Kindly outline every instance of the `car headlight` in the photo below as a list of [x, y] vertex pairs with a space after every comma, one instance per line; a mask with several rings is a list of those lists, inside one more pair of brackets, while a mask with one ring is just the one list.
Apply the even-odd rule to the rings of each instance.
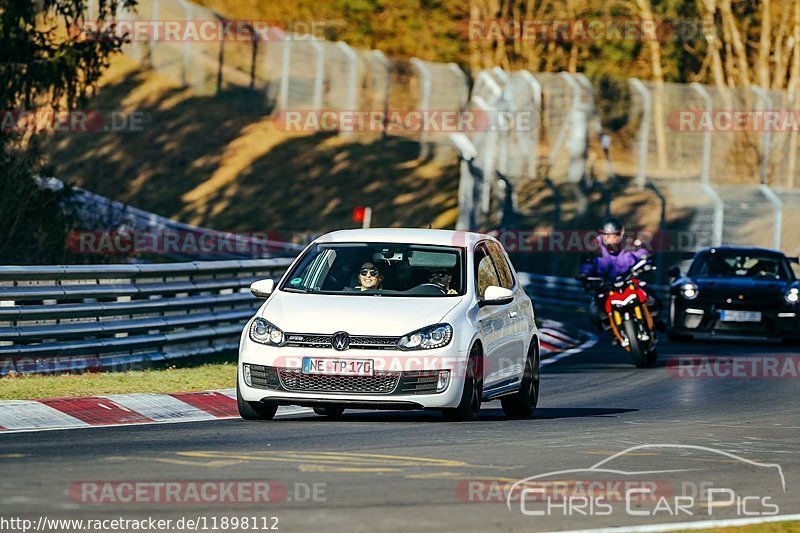
[[251, 340], [258, 343], [268, 345], [279, 346], [283, 344], [284, 340], [284, 336], [283, 331], [273, 324], [262, 318], [256, 318], [251, 325], [249, 335]]
[[403, 337], [398, 341], [397, 346], [402, 350], [412, 350], [433, 349], [445, 346], [451, 341], [453, 334], [453, 328], [448, 324], [436, 324], [415, 331], [408, 334]]
[[785, 299], [790, 303], [797, 303], [800, 298], [800, 290], [796, 287], [791, 287], [785, 295]]
[[684, 298], [691, 300], [695, 299], [699, 294], [699, 290], [697, 285], [692, 282], [682, 284], [680, 289], [682, 294]]

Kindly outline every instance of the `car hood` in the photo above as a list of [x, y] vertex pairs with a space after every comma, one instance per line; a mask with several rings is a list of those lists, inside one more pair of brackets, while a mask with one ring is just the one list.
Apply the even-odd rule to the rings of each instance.
[[716, 300], [722, 300], [730, 298], [746, 301], [759, 301], [772, 300], [783, 297], [789, 283], [784, 281], [751, 280], [747, 279], [702, 278], [695, 280], [699, 288], [701, 297]]
[[281, 291], [275, 293], [262, 308], [258, 314], [286, 332], [330, 334], [339, 331], [345, 331], [352, 335], [402, 336], [416, 329], [440, 322], [444, 317], [462, 301], [464, 297], [389, 297], [309, 294], [292, 293]]

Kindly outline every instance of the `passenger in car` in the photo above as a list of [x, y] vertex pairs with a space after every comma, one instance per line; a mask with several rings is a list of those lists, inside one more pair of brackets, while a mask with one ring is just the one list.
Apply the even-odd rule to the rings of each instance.
[[383, 276], [375, 264], [371, 262], [364, 262], [361, 266], [358, 275], [359, 285], [354, 288], [357, 290], [363, 291], [370, 290], [379, 290], [383, 288]]
[[453, 276], [447, 269], [433, 269], [429, 275], [429, 282], [441, 286], [445, 290], [447, 294], [457, 294], [456, 290], [450, 287]]

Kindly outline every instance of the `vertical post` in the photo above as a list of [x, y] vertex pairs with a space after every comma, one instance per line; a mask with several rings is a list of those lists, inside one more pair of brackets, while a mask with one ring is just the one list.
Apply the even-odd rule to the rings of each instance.
[[[769, 159], [771, 144], [771, 133], [769, 128], [765, 128], [762, 135], [761, 144], [760, 179], [760, 184], [764, 185], [768, 183]], [[751, 89], [756, 96], [763, 102], [765, 111], [767, 112], [772, 110], [772, 102], [765, 90], [756, 86], [752, 86]]]
[[[152, 0], [151, 11], [151, 19], [154, 21], [159, 20], [160, 4], [160, 0]], [[155, 50], [159, 43], [153, 39], [148, 39], [148, 46], [149, 62], [152, 67]]]
[[474, 202], [475, 194], [475, 181], [473, 173], [472, 162], [477, 155], [477, 151], [474, 145], [464, 133], [459, 132], [450, 135], [450, 139], [459, 154], [460, 164], [460, 174], [458, 198], [459, 198], [459, 208], [458, 219], [456, 225], [456, 229], [469, 231], [475, 228], [475, 218], [474, 214], [475, 208]]
[[447, 67], [459, 78], [459, 85], [458, 89], [459, 93], [459, 109], [464, 109], [466, 106], [469, 99], [469, 89], [466, 75], [460, 67], [455, 63], [447, 63]]
[[714, 246], [720, 246], [722, 243], [722, 233], [724, 218], [724, 203], [721, 198], [709, 183], [702, 183], [701, 187], [705, 193], [709, 196], [714, 206], [713, 224], [712, 233], [712, 241]]
[[[710, 184], [710, 169], [711, 147], [712, 138], [711, 137], [711, 130], [706, 130], [703, 135], [703, 148], [701, 168], [701, 182], [705, 185]], [[700, 84], [695, 82], [690, 85], [703, 99], [705, 104], [705, 110], [710, 114], [713, 108], [713, 102], [711, 97], [705, 88]]]
[[292, 39], [284, 35], [281, 41], [282, 46], [281, 75], [279, 92], [278, 94], [277, 109], [281, 111], [287, 110], [289, 93], [290, 71], [290, 61], [291, 51], [290, 46]]
[[385, 55], [380, 50], [372, 50], [371, 55], [384, 66], [386, 73], [386, 78], [385, 91], [383, 95], [383, 100], [382, 104], [383, 108], [383, 118], [384, 116], [383, 124], [382, 139], [385, 140], [388, 132], [386, 131], [389, 118], [390, 92], [391, 84], [391, 66]]
[[530, 179], [536, 179], [538, 172], [539, 140], [540, 140], [541, 122], [542, 90], [540, 82], [528, 71], [520, 71], [520, 75], [525, 81], [527, 86], [531, 92], [537, 123], [530, 125], [533, 129], [526, 172], [526, 176]]
[[638, 157], [636, 177], [636, 182], [638, 190], [643, 190], [646, 184], [646, 169], [648, 153], [650, 123], [652, 107], [652, 98], [650, 93], [646, 86], [638, 78], [632, 78], [629, 80], [632, 87], [641, 95], [643, 102], [643, 115], [639, 130], [638, 149]]
[[324, 48], [322, 43], [311, 37], [310, 43], [311, 43], [316, 53], [316, 70], [314, 84], [314, 88], [312, 105], [312, 109], [317, 110], [322, 110], [322, 101], [324, 82]]
[[[546, 176], [545, 180], [545, 184], [552, 193], [554, 198], [554, 210], [553, 233], [560, 230], [561, 220], [561, 208], [563, 199], [561, 194], [550, 178]], [[550, 256], [551, 261], [550, 270], [550, 275], [556, 275], [558, 268], [558, 259], [557, 254], [551, 251]]]
[[760, 187], [761, 191], [767, 198], [773, 206], [775, 214], [774, 220], [773, 247], [778, 250], [781, 248], [782, 235], [782, 220], [783, 202], [773, 190], [766, 184], [761, 184]]
[[[418, 109], [424, 112], [428, 110], [430, 103], [431, 79], [430, 71], [423, 61], [417, 58], [411, 58], [410, 62], [417, 72], [420, 80], [419, 84], [420, 88], [420, 96], [418, 104]], [[426, 159], [429, 154], [429, 147], [427, 143], [427, 133], [425, 128], [422, 128], [420, 135], [420, 159]]]
[[660, 249], [657, 255], [657, 283], [659, 283], [663, 280], [664, 274], [663, 269], [665, 248], [664, 244], [666, 223], [666, 207], [667, 209], [666, 199], [664, 196], [655, 184], [651, 182], [647, 182], [646, 187], [653, 191], [659, 200], [660, 204], [659, 231], [659, 237], [656, 242]]
[[347, 85], [348, 89], [347, 102], [346, 104], [348, 111], [355, 111], [357, 106], [357, 99], [358, 89], [357, 85], [358, 79], [358, 57], [354, 50], [344, 42], [338, 41], [336, 44], [342, 51], [348, 60], [348, 80]]

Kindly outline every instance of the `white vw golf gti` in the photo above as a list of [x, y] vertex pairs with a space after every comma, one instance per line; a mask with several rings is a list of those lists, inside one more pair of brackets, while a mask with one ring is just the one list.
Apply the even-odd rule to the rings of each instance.
[[239, 414], [246, 419], [271, 419], [280, 405], [310, 406], [321, 416], [339, 416], [346, 409], [438, 409], [451, 419], [472, 420], [477, 418], [481, 402], [500, 398], [504, 412], [513, 417], [532, 416], [539, 394], [539, 344], [533, 309], [500, 242], [489, 236], [476, 233], [417, 229], [368, 229], [335, 231], [316, 239], [298, 256], [277, 285], [270, 278], [251, 285], [253, 294], [266, 300], [243, 330], [239, 352], [237, 388]]

